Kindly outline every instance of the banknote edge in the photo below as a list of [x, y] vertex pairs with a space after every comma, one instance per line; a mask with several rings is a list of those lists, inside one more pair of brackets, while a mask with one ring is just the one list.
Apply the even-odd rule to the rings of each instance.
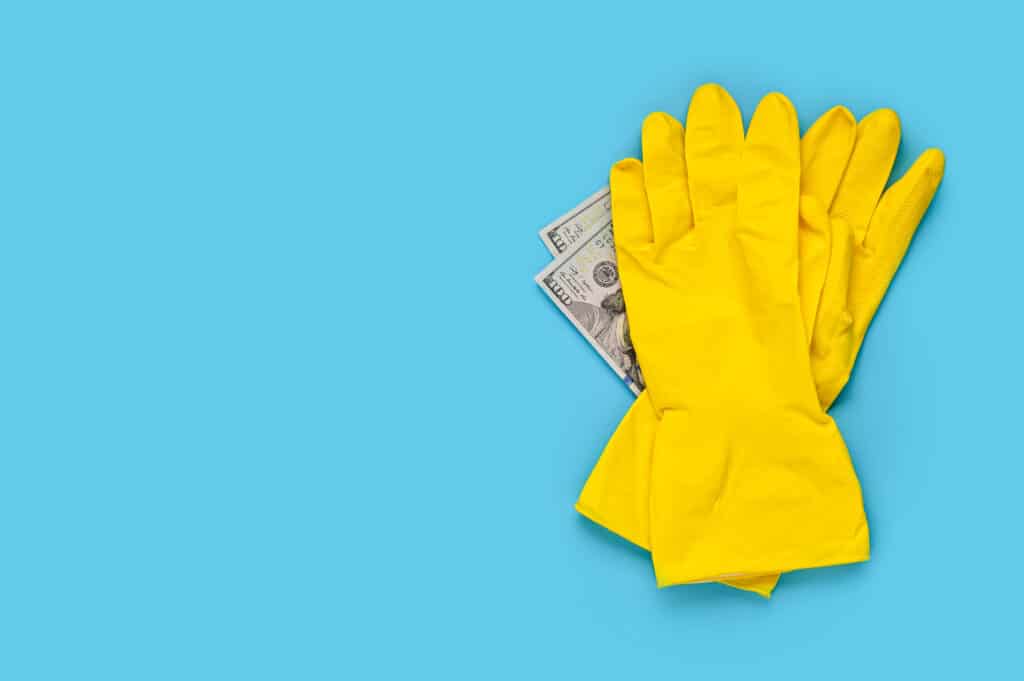
[[550, 253], [557, 258], [565, 252], [560, 252], [555, 244], [550, 238], [549, 233], [556, 230], [607, 196], [610, 192], [610, 187], [604, 186], [589, 196], [579, 203], [573, 208], [547, 224], [539, 230], [538, 235], [542, 242]]
[[[626, 374], [589, 332], [584, 329], [573, 315], [564, 307], [544, 281], [546, 277], [556, 270], [567, 260], [576, 254], [589, 240], [580, 243], [579, 248], [567, 250], [542, 269], [534, 278], [536, 285], [541, 289], [551, 302], [576, 329], [579, 334], [585, 339], [604, 361], [607, 366], [617, 375], [620, 380], [635, 396], [639, 396], [640, 389]], [[608, 226], [610, 222], [593, 231], [594, 236]]]

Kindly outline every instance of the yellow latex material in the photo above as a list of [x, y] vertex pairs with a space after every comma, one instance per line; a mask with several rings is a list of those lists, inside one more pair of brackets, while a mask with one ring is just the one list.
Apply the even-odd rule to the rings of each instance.
[[[644, 391], [630, 410], [607, 446], [578, 500], [577, 508], [583, 515], [649, 550], [649, 495], [650, 455], [657, 420], [652, 404]], [[801, 143], [801, 171], [802, 204], [827, 206], [831, 203], [854, 146], [857, 126], [851, 113], [843, 107], [834, 107], [811, 126]], [[799, 250], [801, 297], [805, 328], [813, 328], [819, 299], [828, 268], [830, 230], [819, 222], [803, 220], [801, 225]], [[665, 154], [683, 157], [681, 127], [665, 114], [653, 114], [644, 124], [644, 156], [650, 164]], [[725, 581], [731, 585], [768, 596], [777, 581], [777, 575]], [[689, 205], [679, 205], [678, 210], [686, 212], [688, 220], [692, 221]], [[666, 124], [675, 130], [667, 137], [662, 131]], [[686, 197], [677, 197], [677, 203]]]
[[[899, 145], [899, 121], [893, 111], [879, 110], [866, 117], [856, 129], [856, 143], [853, 147], [853, 117], [839, 106], [818, 120], [801, 141], [801, 219], [799, 243], [799, 281], [805, 328], [813, 329], [811, 363], [820, 403], [827, 409], [845, 384], [869, 324], [942, 177], [945, 162], [941, 152], [932, 148], [924, 153], [902, 179], [881, 196]], [[586, 516], [644, 548], [649, 548], [649, 500], [651, 455], [656, 422], [655, 408], [645, 392], [632, 406], [595, 467], [577, 503], [577, 509]], [[725, 580], [728, 584], [768, 596], [777, 581], [777, 576]], [[655, 114], [644, 125], [644, 159], [658, 156], [658, 118], [664, 114]], [[682, 156], [682, 130], [669, 138], [669, 152]]]
[[[800, 263], [800, 292], [806, 329], [813, 329], [811, 364], [821, 404], [827, 408], [845, 384], [867, 328], [921, 218], [930, 203], [943, 174], [944, 158], [939, 150], [928, 150], [879, 201], [899, 144], [899, 122], [894, 112], [882, 109], [866, 117], [856, 129], [856, 144], [848, 172], [846, 167], [852, 141], [853, 118], [844, 108], [838, 106], [815, 123], [802, 140]], [[644, 548], [649, 548], [649, 485], [651, 453], [657, 416], [646, 392], [635, 403], [604, 451], [577, 503], [578, 511]], [[777, 576], [725, 580], [728, 584], [769, 596]], [[647, 134], [658, 114], [645, 124], [645, 158], [656, 156], [656, 134]], [[833, 201], [840, 176], [839, 198]], [[676, 145], [675, 152], [682, 156], [682, 146]], [[872, 234], [870, 246], [865, 236]]]
[[868, 535], [859, 486], [839, 431], [820, 406], [808, 356], [798, 259], [801, 155], [795, 112], [782, 95], [768, 95], [756, 111], [745, 141], [738, 107], [723, 89], [706, 85], [693, 96], [686, 132], [666, 115], [654, 118], [665, 142], [645, 142], [645, 163], [629, 159], [614, 166], [611, 177], [616, 246], [634, 343], [648, 383], [647, 397], [657, 418], [649, 471], [649, 541], [659, 585], [775, 574], [781, 571], [865, 560], [868, 556]]

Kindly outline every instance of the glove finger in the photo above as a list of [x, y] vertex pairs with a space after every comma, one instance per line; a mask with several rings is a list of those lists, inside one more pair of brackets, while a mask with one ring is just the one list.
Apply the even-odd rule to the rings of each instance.
[[637, 159], [627, 158], [616, 163], [612, 168], [610, 174], [610, 190], [612, 209], [613, 232], [616, 249], [631, 252], [636, 252], [650, 246], [653, 240], [650, 211], [645, 189], [643, 164]]
[[657, 112], [646, 117], [643, 125], [642, 140], [644, 176], [651, 215], [655, 248], [662, 248], [682, 238], [693, 227], [686, 173], [684, 149], [684, 131], [681, 123], [668, 114]]
[[857, 135], [857, 124], [851, 112], [843, 106], [837, 106], [827, 112], [817, 120], [805, 134], [801, 141], [801, 195], [815, 197], [826, 210], [831, 206], [853, 151]]
[[850, 333], [852, 321], [849, 305], [850, 282], [854, 250], [854, 239], [851, 227], [843, 219], [834, 219], [831, 224], [831, 247], [828, 270], [822, 293], [811, 342], [812, 364], [820, 405], [827, 410], [846, 384], [853, 361], [849, 351]]
[[923, 216], [927, 210], [943, 177], [945, 162], [944, 154], [939, 149], [929, 149], [920, 156], [906, 174], [886, 191], [872, 217], [858, 262], [851, 303], [859, 340], [863, 335], [900, 264]]
[[799, 263], [799, 273], [798, 277], [801, 308], [808, 345], [810, 345], [823, 290], [828, 275], [832, 235], [829, 215], [816, 196], [802, 195], [800, 201], [800, 223], [798, 247]]
[[800, 298], [808, 344], [812, 338], [823, 289], [828, 274], [832, 234], [831, 222], [828, 213], [853, 150], [856, 139], [857, 123], [851, 112], [843, 106], [837, 106], [827, 112], [814, 123], [801, 139], [801, 173], [800, 226], [798, 242]]
[[797, 253], [801, 163], [799, 129], [796, 113], [791, 103], [782, 94], [772, 93], [762, 99], [752, 119], [743, 149], [738, 193], [737, 220], [737, 233], [754, 237], [756, 245], [766, 242], [782, 245], [785, 253], [791, 253], [795, 266]]
[[866, 116], [858, 126], [855, 146], [832, 207], [831, 214], [846, 221], [852, 229], [857, 243], [862, 243], [870, 221], [890, 175], [900, 142], [900, 122], [896, 113], [888, 109], [880, 109]]
[[715, 210], [736, 204], [737, 174], [743, 146], [743, 121], [738, 107], [731, 97], [722, 87], [715, 84], [706, 84], [697, 89], [689, 106], [685, 136], [685, 156], [694, 224], [698, 228], [712, 221]]

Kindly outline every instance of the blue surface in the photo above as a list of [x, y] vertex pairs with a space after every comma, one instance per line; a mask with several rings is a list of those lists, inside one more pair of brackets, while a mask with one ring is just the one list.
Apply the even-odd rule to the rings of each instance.
[[[1021, 10], [983, 1], [953, 10], [891, 2], [772, 4], [594, 3], [509, 4], [251, 3], [30, 3], [0, 13], [0, 679], [515, 678], [735, 678], [1008, 677], [1019, 666], [1022, 458], [1019, 432], [1021, 200]], [[772, 602], [714, 585], [656, 591], [647, 556], [576, 516], [571, 503], [631, 396], [531, 281], [548, 259], [536, 229], [605, 183], [610, 163], [638, 151], [640, 120], [653, 109], [684, 115], [690, 92], [706, 80], [725, 84], [749, 116], [760, 96], [776, 88], [791, 97], [805, 126], [834, 103], [846, 103], [859, 117], [882, 105], [899, 110], [904, 126], [901, 171], [927, 146], [941, 146], [949, 157], [945, 182], [871, 330], [851, 384], [835, 410], [864, 484], [875, 554], [870, 564], [787, 575]]]

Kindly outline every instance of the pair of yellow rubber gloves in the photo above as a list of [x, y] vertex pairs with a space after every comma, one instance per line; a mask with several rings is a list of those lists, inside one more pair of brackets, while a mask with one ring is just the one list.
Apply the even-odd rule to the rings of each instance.
[[648, 387], [627, 413], [589, 477], [576, 506], [578, 512], [651, 552], [659, 587], [715, 580], [768, 597], [782, 572], [868, 560], [869, 535], [859, 483], [842, 436], [827, 411], [846, 383], [867, 329], [943, 176], [945, 156], [934, 148], [923, 153], [903, 177], [885, 190], [900, 140], [899, 118], [890, 110], [876, 110], [859, 122], [842, 106], [828, 111], [800, 138], [796, 111], [784, 95], [770, 94], [761, 101], [744, 136], [741, 112], [725, 89], [713, 84], [700, 87], [691, 100], [685, 126], [665, 113], [650, 114], [642, 128], [642, 160], [626, 159], [612, 167], [610, 178], [615, 245], [632, 338]]

